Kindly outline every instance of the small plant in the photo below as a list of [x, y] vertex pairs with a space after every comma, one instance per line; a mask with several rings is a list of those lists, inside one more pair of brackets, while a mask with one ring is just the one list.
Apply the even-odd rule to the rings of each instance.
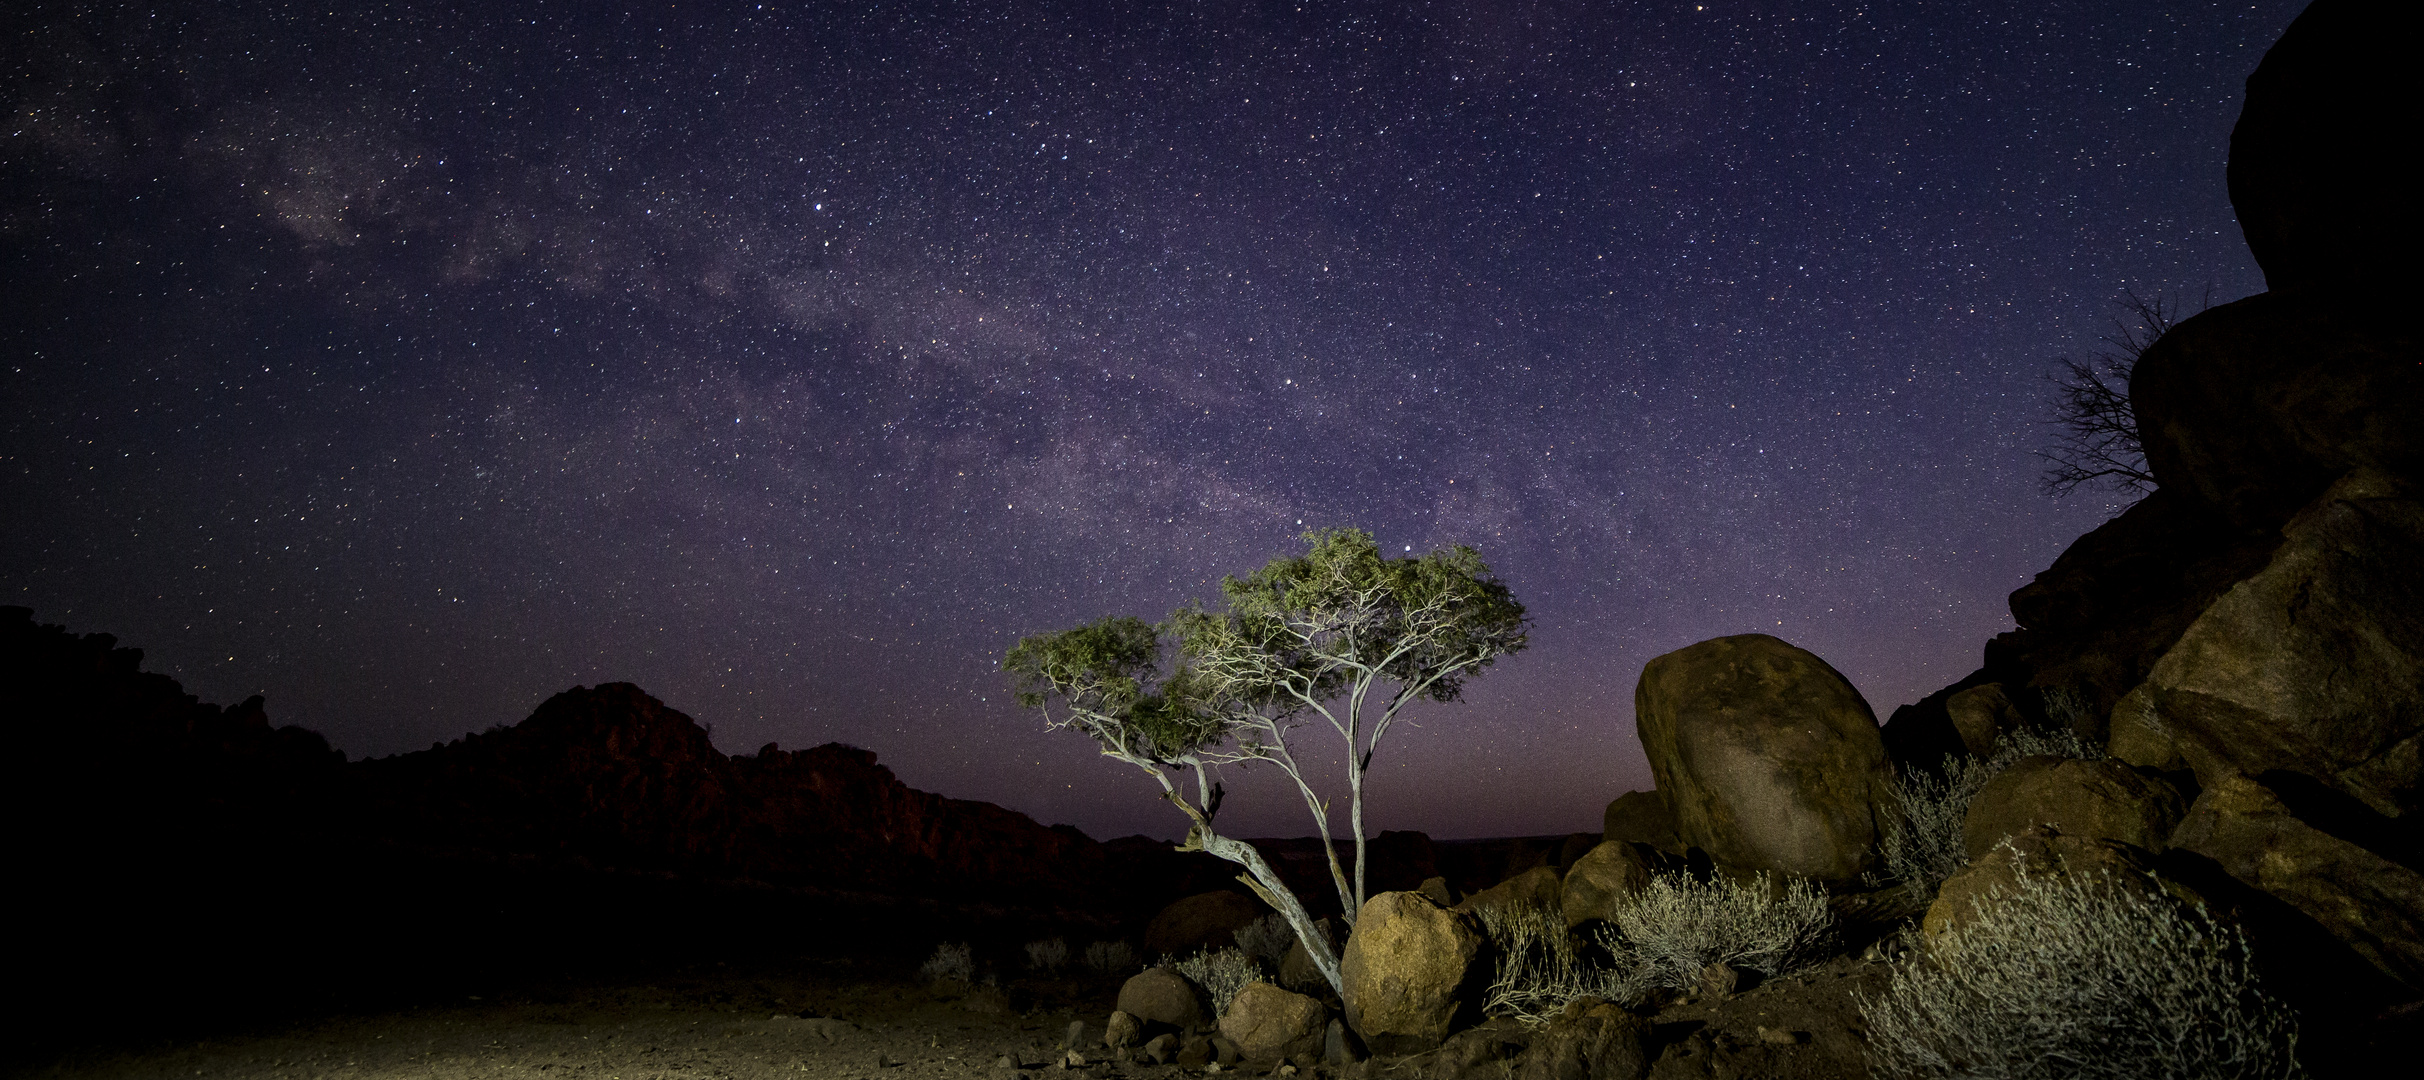
[[1638, 965], [1611, 967], [1594, 961], [1586, 952], [1589, 947], [1572, 933], [1557, 910], [1533, 905], [1484, 905], [1477, 912], [1496, 954], [1495, 975], [1485, 994], [1484, 1011], [1538, 1025], [1553, 1018], [1578, 997], [1593, 996], [1618, 1002], [1637, 999], [1648, 988], [1640, 976], [1647, 969]]
[[976, 978], [976, 969], [971, 948], [967, 943], [940, 943], [934, 954], [920, 967], [920, 976], [931, 982], [953, 980], [973, 984]]
[[1215, 1016], [1225, 1015], [1232, 998], [1248, 983], [1266, 979], [1267, 975], [1260, 960], [1237, 948], [1199, 951], [1195, 956], [1175, 962], [1172, 966], [1203, 990], [1212, 1005]]
[[1980, 903], [1973, 918], [1895, 970], [1881, 998], [1858, 1000], [1871, 1033], [1867, 1051], [1874, 1075], [1894, 1080], [1990, 1077], [2012, 1080], [2176, 1078], [2185, 1080], [2286, 1080], [2304, 1075], [2295, 1057], [2296, 1026], [2286, 1007], [2260, 990], [2244, 936], [2204, 913], [2107, 877], [2048, 876], [2020, 870], [2014, 891]]
[[1030, 942], [1025, 947], [1030, 968], [1047, 974], [1056, 973], [1066, 966], [1069, 960], [1069, 948], [1064, 938], [1055, 938]]
[[1888, 827], [1880, 843], [1886, 881], [1906, 883], [1929, 892], [1968, 865], [1963, 829], [1971, 800], [1995, 777], [2026, 756], [2049, 756], [2098, 761], [2106, 754], [2077, 735], [2066, 722], [2079, 708], [2076, 695], [2054, 690], [2046, 695], [2049, 713], [2062, 710], [2063, 725], [2049, 731], [2025, 726], [1999, 734], [1992, 754], [1983, 759], [1965, 754], [1950, 755], [1936, 772], [1918, 772], [1895, 780], [1890, 792], [1901, 812], [1900, 820]]
[[1126, 941], [1096, 941], [1088, 946], [1084, 955], [1084, 963], [1091, 970], [1104, 975], [1122, 974], [1135, 970], [1140, 966], [1133, 950]]
[[1274, 913], [1249, 923], [1235, 932], [1237, 946], [1250, 955], [1259, 958], [1275, 968], [1283, 962], [1297, 937], [1284, 916]]
[[1615, 907], [1598, 937], [1622, 971], [1634, 967], [1643, 986], [1688, 987], [1706, 966], [1718, 962], [1770, 976], [1781, 974], [1817, 958], [1829, 940], [1832, 917], [1822, 893], [1807, 880], [1794, 879], [1778, 890], [1762, 875], [1751, 885], [1722, 880], [1704, 881], [1680, 872], [1655, 872], [1643, 889]]

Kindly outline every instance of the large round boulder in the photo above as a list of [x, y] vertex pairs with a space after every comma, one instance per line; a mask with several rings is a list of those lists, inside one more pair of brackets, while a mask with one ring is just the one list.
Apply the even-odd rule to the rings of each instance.
[[1154, 967], [1128, 979], [1118, 993], [1117, 1010], [1133, 1017], [1148, 1031], [1167, 1029], [1188, 1032], [1209, 1029], [1213, 1019], [1199, 988], [1182, 974], [1168, 967]]
[[1970, 860], [1982, 860], [2007, 838], [2036, 825], [2050, 825], [2065, 835], [2116, 841], [2152, 852], [2162, 851], [2186, 808], [2176, 789], [2164, 781], [2149, 778], [2120, 763], [2032, 755], [2011, 765], [1972, 796], [1964, 823], [1964, 844]]
[[1834, 881], [1853, 879], [1871, 868], [1891, 771], [1872, 709], [1848, 680], [1815, 655], [1769, 635], [1750, 634], [1713, 639], [1652, 659], [1645, 667], [1636, 690], [1636, 719], [1641, 742], [1683, 842], [1702, 848], [1719, 864]]
[[2416, 11], [2408, 0], [2325, 0], [2310, 5], [2288, 27], [2247, 80], [2243, 110], [2231, 136], [2227, 173], [2229, 193], [2249, 248], [2273, 290], [2412, 282], [2419, 271], [2413, 254], [2424, 242], [2411, 168], [2400, 149], [2424, 123], [2424, 85], [2413, 74]]
[[1636, 894], [1649, 883], [1652, 870], [1650, 861], [1639, 845], [1622, 841], [1611, 841], [1600, 844], [1576, 862], [1566, 875], [1561, 892], [1562, 913], [1567, 926], [1574, 927], [1588, 922], [1609, 920], [1618, 904]]
[[1143, 941], [1149, 956], [1187, 957], [1207, 948], [1216, 949], [1234, 945], [1236, 931], [1268, 914], [1268, 907], [1255, 898], [1234, 891], [1222, 890], [1187, 896], [1164, 907], [1148, 922]]
[[1368, 899], [1361, 909], [1341, 962], [1345, 1019], [1375, 1053], [1394, 1056], [1433, 1050], [1461, 1021], [1477, 1014], [1478, 992], [1489, 973], [1483, 938], [1470, 916], [1449, 911], [1420, 892], [1383, 892]]
[[1235, 1043], [1244, 1061], [1259, 1065], [1272, 1064], [1302, 1055], [1320, 1055], [1329, 1019], [1325, 1008], [1317, 999], [1257, 980], [1239, 989], [1219, 1024], [1221, 1033]]

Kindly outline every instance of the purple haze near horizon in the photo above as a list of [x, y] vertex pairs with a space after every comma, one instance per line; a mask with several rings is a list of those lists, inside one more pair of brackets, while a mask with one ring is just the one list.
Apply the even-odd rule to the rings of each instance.
[[[2123, 501], [2102, 492], [2053, 501], [2037, 489], [2053, 357], [2092, 352], [2124, 291], [2229, 300], [2262, 287], [2229, 209], [2222, 168], [2243, 80], [2298, 4], [1380, 4], [782, 4], [633, 15], [585, 4], [400, 4], [358, 14], [40, 5], [11, 14], [6, 74], [17, 109], [0, 147], [7, 353], [0, 598], [81, 632], [111, 631], [208, 701], [265, 693], [273, 720], [316, 728], [353, 756], [393, 754], [518, 719], [567, 686], [630, 680], [710, 726], [727, 753], [839, 740], [872, 749], [909, 784], [1109, 835], [1179, 831], [1148, 783], [1010, 707], [995, 661], [1016, 636], [1120, 612], [1153, 617], [1292, 546], [1301, 526], [1364, 526], [1394, 551], [1474, 543], [1537, 617], [1533, 646], [1393, 738], [1376, 763], [1371, 825], [1457, 837], [1593, 830], [1609, 797], [1649, 783], [1630, 717], [1633, 680], [1649, 657], [1714, 635], [1768, 631], [1828, 658], [1884, 713], [1972, 670], [2012, 591]], [[1311, 831], [1291, 792], [1235, 776], [1225, 822], [1242, 836]]]

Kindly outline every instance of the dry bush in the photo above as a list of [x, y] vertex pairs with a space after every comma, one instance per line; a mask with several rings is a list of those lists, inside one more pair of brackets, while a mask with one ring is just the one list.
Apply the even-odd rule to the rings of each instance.
[[1859, 1004], [1871, 1032], [1868, 1051], [1873, 1074], [1891, 1080], [2070, 1080], [2283, 1080], [2304, 1075], [2295, 1058], [2296, 1023], [2284, 1005], [2260, 991], [2243, 935], [2204, 914], [2106, 877], [2055, 877], [2022, 871], [2011, 895], [1980, 903], [1975, 917], [1896, 970], [1883, 996]]
[[1084, 962], [1089, 969], [1105, 975], [1128, 973], [1140, 966], [1135, 953], [1126, 941], [1096, 941], [1088, 946], [1084, 955]]
[[[1999, 735], [1993, 754], [1984, 760], [1972, 755], [1951, 755], [1938, 770], [1896, 778], [1891, 787], [1891, 797], [1900, 811], [1899, 820], [1888, 827], [1879, 846], [1885, 864], [1882, 880], [1909, 884], [1925, 892], [1933, 892], [1944, 880], [1969, 865], [1962, 828], [1972, 799], [1994, 778], [2024, 756], [2053, 756], [2086, 760], [2101, 760], [2106, 754], [2064, 726], [2048, 731], [2024, 726]], [[2049, 709], [2076, 710], [2075, 698], [2051, 691], [2047, 695]]]
[[1237, 992], [1250, 982], [1267, 980], [1267, 975], [1259, 959], [1237, 948], [1199, 951], [1195, 956], [1175, 962], [1172, 966], [1204, 991], [1212, 1006], [1215, 1016], [1224, 1015]]
[[1645, 969], [1637, 965], [1611, 966], [1588, 954], [1591, 948], [1568, 929], [1560, 911], [1534, 905], [1489, 905], [1477, 912], [1497, 956], [1494, 977], [1487, 990], [1484, 1007], [1489, 1014], [1515, 1017], [1529, 1024], [1541, 1024], [1557, 1016], [1569, 1002], [1586, 995], [1620, 1002], [1637, 999], [1648, 987], [1639, 976]]
[[1272, 913], [1239, 928], [1234, 935], [1238, 947], [1247, 953], [1263, 960], [1275, 968], [1284, 960], [1297, 937], [1283, 915]]
[[976, 970], [971, 947], [964, 943], [944, 943], [938, 945], [935, 953], [919, 969], [922, 977], [930, 981], [955, 980], [972, 984], [976, 981]]
[[1688, 987], [1702, 969], [1715, 962], [1773, 977], [1820, 958], [1831, 939], [1832, 915], [1819, 888], [1798, 878], [1775, 890], [1764, 874], [1748, 885], [1721, 879], [1704, 881], [1683, 873], [1659, 872], [1640, 891], [1615, 907], [1599, 938], [1619, 969], [1640, 986]]
[[1055, 938], [1030, 942], [1025, 946], [1030, 968], [1047, 973], [1058, 973], [1069, 961], [1069, 948], [1064, 938]]

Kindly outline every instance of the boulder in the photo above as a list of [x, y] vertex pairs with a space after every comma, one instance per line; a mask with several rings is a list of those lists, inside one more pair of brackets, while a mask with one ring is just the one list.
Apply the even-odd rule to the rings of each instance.
[[1955, 693], [1946, 699], [1945, 706], [1948, 720], [1968, 755], [1982, 759], [1991, 756], [2000, 735], [2024, 724], [2023, 716], [2010, 700], [2003, 686], [1997, 683], [1987, 683]]
[[1454, 902], [1453, 895], [1444, 876], [1433, 876], [1423, 880], [1416, 890], [1441, 907], [1452, 907]]
[[1649, 1074], [1652, 1024], [1616, 1006], [1592, 998], [1576, 999], [1565, 1012], [1539, 1031], [1515, 1071], [1517, 1080], [1640, 1080]]
[[1527, 870], [1465, 899], [1452, 909], [1458, 912], [1476, 912], [1485, 907], [1516, 908], [1530, 907], [1553, 911], [1560, 910], [1560, 876], [1554, 867], [1544, 865]]
[[2401, 134], [2424, 128], [2424, 100], [2412, 71], [2417, 16], [2411, 3], [2321, 0], [2296, 17], [2246, 81], [2245, 105], [2231, 136], [2227, 173], [2229, 193], [2249, 249], [2274, 291], [2414, 282], [2417, 272], [2414, 253], [2424, 241]]
[[1420, 1074], [1423, 1080], [1504, 1080], [1515, 1063], [1525, 1052], [1532, 1038], [1532, 1031], [1511, 1018], [1500, 1017], [1456, 1033], [1431, 1053]]
[[1117, 997], [1117, 1009], [1146, 1025], [1163, 1025], [1181, 1032], [1205, 1030], [1212, 1026], [1212, 1018], [1199, 988], [1183, 975], [1168, 967], [1154, 967], [1130, 978], [1123, 985]]
[[2181, 322], [2145, 351], [2133, 369], [2130, 390], [2149, 469], [2163, 486], [2190, 494], [2242, 529], [2270, 531], [2349, 470], [2367, 467], [2410, 477], [2424, 470], [2424, 425], [2414, 421], [2424, 404], [2424, 354], [2412, 324], [2396, 306], [2310, 293], [2264, 293], [2211, 309]]
[[1234, 891], [1220, 890], [1185, 897], [1164, 907], [1149, 921], [1143, 940], [1149, 956], [1187, 957], [1205, 949], [1215, 949], [1235, 945], [1235, 931], [1268, 914], [1268, 908], [1255, 898]]
[[[1289, 989], [1328, 992], [1331, 988], [1301, 939], [1293, 939], [1279, 966], [1280, 985]], [[1334, 950], [1337, 937], [1334, 925], [1329, 918], [1315, 920], [1316, 927], [1325, 942], [1331, 942]]]
[[1919, 772], [1939, 772], [1946, 760], [1969, 752], [1947, 712], [1948, 701], [1955, 695], [1995, 680], [1994, 673], [1983, 668], [1931, 693], [1917, 702], [1897, 707], [1879, 732], [1887, 752], [1899, 775], [1910, 776]]
[[2147, 778], [2122, 763], [2039, 756], [2021, 758], [1990, 781], [1972, 797], [1964, 823], [1964, 846], [1972, 862], [1984, 860], [2003, 840], [2036, 825], [2050, 825], [2065, 836], [2116, 841], [2154, 853], [2161, 853], [2185, 808], [2177, 790], [2163, 780]]
[[1136, 1045], [1141, 1041], [1143, 1026], [1136, 1016], [1124, 1011], [1116, 1010], [1109, 1015], [1101, 1042], [1106, 1049], [1117, 1051]]
[[1890, 770], [1874, 714], [1850, 682], [1815, 655], [1766, 634], [1748, 634], [1706, 641], [1653, 659], [1645, 667], [1636, 690], [1636, 718], [1641, 741], [1681, 839], [1725, 865], [1835, 881], [1852, 880], [1871, 867], [1881, 820], [1889, 810]]
[[2148, 685], [2142, 684], [2121, 699], [2111, 713], [2105, 750], [2111, 758], [2139, 769], [2163, 773], [2176, 773], [2189, 769], [2186, 760], [2168, 726], [2153, 712]]
[[2211, 858], [2235, 879], [2283, 901], [2315, 921], [2381, 971], [2415, 989], [2424, 989], [2424, 874], [2358, 844], [2323, 831], [2301, 819], [2272, 787], [2242, 775], [2227, 775], [2209, 780], [2172, 839], [2176, 846]]
[[1641, 845], [1620, 841], [1601, 843], [1576, 862], [1562, 882], [1561, 909], [1567, 926], [1573, 927], [1597, 920], [1607, 920], [1618, 903], [1644, 888], [1650, 881], [1652, 865]]
[[2140, 722], [2166, 731], [2203, 783], [2228, 774], [2258, 775], [2274, 769], [2303, 773], [2391, 818], [2424, 807], [2424, 508], [2411, 489], [2378, 473], [2360, 470], [2341, 480], [2290, 523], [2269, 564], [2214, 602], [2155, 665], [2143, 687]]
[[1450, 911], [1421, 893], [1385, 892], [1368, 899], [1360, 911], [1342, 961], [1343, 1000], [1346, 1020], [1376, 1054], [1399, 1055], [1431, 1050], [1477, 1009], [1478, 990], [1490, 973], [1482, 936], [1470, 917]]
[[2150, 853], [2127, 844], [2098, 838], [2067, 836], [2048, 826], [2035, 825], [2005, 839], [2002, 845], [1943, 882], [1921, 922], [1921, 941], [1934, 948], [1947, 934], [1968, 923], [1983, 904], [1991, 907], [1997, 897], [2013, 893], [2020, 874], [2084, 876], [2106, 875], [2123, 887], [2150, 890], [2161, 888], [2192, 899], [2184, 890], [2148, 877], [2155, 863]]
[[1603, 814], [1603, 841], [1627, 841], [1646, 844], [1658, 850], [1677, 855], [1684, 855], [1684, 845], [1676, 832], [1673, 814], [1657, 790], [1627, 792], [1611, 802]]
[[1232, 999], [1228, 1011], [1220, 1018], [1219, 1031], [1236, 1045], [1243, 1058], [1249, 1063], [1269, 1065], [1300, 1055], [1320, 1053], [1329, 1018], [1323, 1005], [1313, 998], [1257, 980], [1242, 987]]

